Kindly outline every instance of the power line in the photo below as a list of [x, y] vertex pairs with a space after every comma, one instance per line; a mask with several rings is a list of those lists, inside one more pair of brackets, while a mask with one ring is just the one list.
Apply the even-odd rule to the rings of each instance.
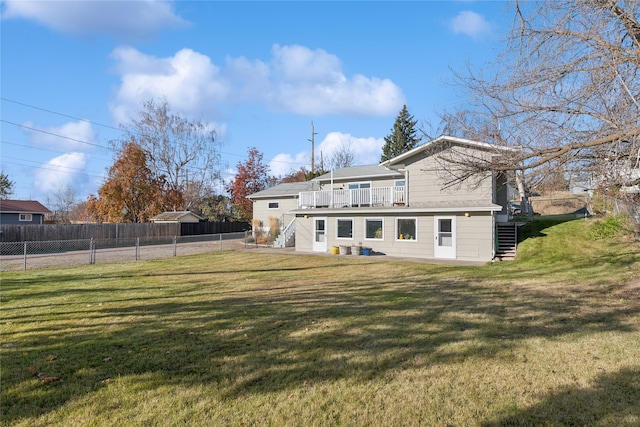
[[[98, 172], [94, 171], [86, 171], [79, 168], [75, 168], [67, 166], [54, 166], [56, 167], [47, 166], [47, 164], [37, 162], [18, 158], [3, 156], [3, 163], [10, 164], [32, 168], [36, 168], [40, 169], [77, 175], [88, 176], [98, 178], [104, 178], [104, 174], [98, 175], [97, 176]], [[27, 164], [9, 161], [4, 160], [7, 158], [27, 162], [35, 163], [35, 165], [31, 165]], [[81, 172], [72, 172], [75, 170]], [[69, 169], [67, 170], [62, 170], [60, 169]]]
[[49, 113], [65, 117], [80, 121], [86, 122], [95, 125], [123, 132], [123, 129], [90, 120], [77, 117], [63, 113], [25, 103], [9, 99], [4, 97], [0, 97], [1, 100], [23, 106], [38, 110]]
[[69, 137], [51, 132], [32, 127], [12, 122], [2, 119], [0, 119], [0, 122], [3, 122], [12, 125], [30, 130], [65, 139], [80, 143], [105, 149], [111, 149], [105, 146]]
[[[0, 96], [0, 100], [30, 108], [45, 112], [80, 121], [125, 133], [129, 133], [128, 130], [104, 124], [64, 113], [22, 102]], [[113, 148], [80, 140], [51, 132], [19, 124], [2, 119], [0, 121], [16, 126], [69, 140], [109, 150], [113, 150]], [[307, 162], [290, 162], [279, 160], [271, 160], [275, 163], [286, 164], [299, 166], [304, 164]], [[242, 158], [246, 157], [243, 155], [219, 151], [217, 152], [220, 154]]]
[[[0, 140], [0, 143], [6, 145], [11, 145], [21, 147], [32, 150], [48, 151], [49, 152], [61, 154], [69, 154], [69, 151], [64, 151], [56, 150], [49, 148], [32, 146], [24, 144], [12, 142], [4, 140]], [[111, 160], [107, 157], [96, 156], [92, 154], [92, 158], [96, 159], [105, 160]]]

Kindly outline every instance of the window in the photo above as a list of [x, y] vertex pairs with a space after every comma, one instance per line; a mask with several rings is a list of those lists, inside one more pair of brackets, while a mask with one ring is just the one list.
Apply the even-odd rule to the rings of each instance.
[[348, 186], [349, 189], [366, 189], [371, 188], [371, 183], [369, 182], [362, 182], [358, 183], [349, 183]]
[[315, 222], [315, 242], [324, 242], [326, 241], [325, 228], [325, 220], [323, 219], [316, 219]]
[[439, 223], [439, 228], [438, 232], [439, 238], [439, 246], [452, 247], [453, 245], [453, 234], [452, 219], [448, 218], [444, 218], [442, 219], [438, 219]]
[[383, 219], [365, 219], [365, 239], [378, 239], [383, 240]]
[[417, 220], [414, 218], [398, 218], [396, 221], [396, 240], [417, 240]]
[[395, 186], [398, 187], [404, 187], [405, 185], [405, 180], [403, 179], [401, 180], [396, 180], [394, 183]]
[[359, 183], [349, 183], [348, 185], [350, 201], [350, 205], [355, 207], [362, 206], [371, 206], [371, 182], [361, 182]]
[[279, 202], [269, 202], [268, 204], [268, 208], [271, 209], [278, 209], [279, 207]]
[[353, 219], [337, 219], [337, 238], [348, 239], [353, 239]]
[[19, 221], [32, 221], [32, 214], [19, 214]]

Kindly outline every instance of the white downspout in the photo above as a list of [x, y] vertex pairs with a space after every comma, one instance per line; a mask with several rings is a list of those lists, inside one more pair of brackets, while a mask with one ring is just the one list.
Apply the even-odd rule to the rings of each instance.
[[333, 169], [332, 167], [331, 174], [331, 185], [330, 183], [331, 190], [330, 203], [330, 207], [333, 208], [334, 206], [334, 182], [333, 173]]
[[405, 182], [404, 191], [405, 203], [408, 208], [409, 206], [409, 188], [408, 190], [409, 184], [409, 170], [405, 169], [399, 169], [399, 171], [403, 171], [404, 172], [404, 176]]
[[400, 168], [396, 170], [399, 172], [403, 172], [404, 174], [404, 179], [405, 183], [403, 191], [404, 191], [404, 196], [405, 206], [409, 207], [409, 193], [408, 188], [409, 182], [408, 177], [409, 179], [409, 171], [405, 168]]

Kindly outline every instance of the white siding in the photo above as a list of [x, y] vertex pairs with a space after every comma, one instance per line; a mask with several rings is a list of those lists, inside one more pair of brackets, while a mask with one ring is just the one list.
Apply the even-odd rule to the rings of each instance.
[[[472, 182], [466, 182], [446, 189], [442, 188], [452, 179], [452, 175], [445, 169], [443, 164], [432, 157], [417, 156], [405, 166], [409, 173], [408, 187], [409, 193], [409, 204], [424, 202], [443, 201], [454, 201], [477, 200], [491, 201], [493, 198], [492, 175], [488, 172], [483, 179]], [[478, 155], [476, 149], [474, 154]]]
[[[258, 199], [253, 202], [253, 219], [262, 221], [265, 232], [269, 230], [270, 224], [269, 218], [272, 217], [280, 220], [284, 214], [297, 208], [297, 198], [276, 198], [272, 199]], [[269, 203], [278, 202], [278, 209], [269, 209]], [[286, 223], [294, 217], [292, 215], [284, 218]], [[289, 225], [285, 223], [280, 225], [284, 226]]]
[[[328, 216], [327, 221], [327, 228], [328, 250], [333, 246], [346, 245], [361, 243], [366, 247], [370, 247], [376, 252], [392, 256], [412, 257], [430, 259], [434, 259], [434, 215], [430, 214], [395, 216], [368, 214], [361, 215], [351, 214]], [[493, 221], [490, 213], [472, 213], [467, 218], [462, 211], [456, 214], [446, 213], [442, 215], [456, 215], [456, 244], [457, 248], [456, 259], [460, 260], [489, 262], [492, 258], [494, 245], [493, 238]], [[313, 217], [298, 216], [296, 220], [296, 251], [312, 251], [312, 233]], [[396, 240], [396, 218], [417, 218], [417, 230], [418, 234], [416, 240]], [[384, 222], [383, 240], [365, 240], [365, 233], [364, 218], [382, 218]], [[337, 239], [337, 218], [353, 218], [353, 239]]]

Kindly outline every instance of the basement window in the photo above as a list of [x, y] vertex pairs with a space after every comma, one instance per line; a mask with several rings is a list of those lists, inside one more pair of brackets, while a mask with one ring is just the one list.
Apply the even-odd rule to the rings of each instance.
[[353, 219], [337, 219], [337, 238], [342, 239], [353, 239]]

